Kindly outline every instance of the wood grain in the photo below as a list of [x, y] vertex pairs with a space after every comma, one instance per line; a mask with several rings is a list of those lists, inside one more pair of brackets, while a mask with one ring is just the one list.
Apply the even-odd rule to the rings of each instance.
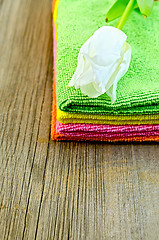
[[62, 142], [53, 142], [50, 138], [50, 131], [52, 96], [52, 47], [51, 0], [28, 0], [24, 1], [18, 0], [0, 0], [0, 161], [1, 165], [0, 174], [0, 239], [30, 239], [76, 239], [108, 239], [159, 240], [159, 149], [157, 144], [120, 144], [92, 143]]

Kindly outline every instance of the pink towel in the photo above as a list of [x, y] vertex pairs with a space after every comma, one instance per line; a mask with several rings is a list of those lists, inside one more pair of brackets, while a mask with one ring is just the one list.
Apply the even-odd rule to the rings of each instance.
[[129, 137], [146, 136], [146, 137], [151, 136], [158, 136], [159, 134], [159, 125], [109, 125], [89, 124], [63, 124], [57, 121], [56, 128], [56, 130], [59, 134], [64, 135], [71, 137], [75, 137], [94, 138], [98, 138], [102, 139], [109, 138], [118, 137], [125, 138]]

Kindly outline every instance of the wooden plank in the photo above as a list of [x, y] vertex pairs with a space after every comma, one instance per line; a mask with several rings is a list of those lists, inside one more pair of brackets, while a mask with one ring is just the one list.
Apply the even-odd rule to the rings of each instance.
[[22, 1], [0, 0], [0, 96], [0, 159], [1, 167], [0, 172], [1, 176], [0, 187], [0, 239], [104, 239], [132, 239], [157, 240], [159, 235], [159, 176], [159, 151], [158, 144], [120, 144], [92, 143], [62, 142], [53, 142], [50, 138], [50, 130], [52, 95], [52, 38], [51, 15], [51, 0], [30, 0]]

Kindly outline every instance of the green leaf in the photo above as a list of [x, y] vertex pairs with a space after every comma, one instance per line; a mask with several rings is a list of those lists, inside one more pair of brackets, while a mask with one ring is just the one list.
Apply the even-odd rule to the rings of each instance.
[[142, 14], [147, 17], [149, 16], [151, 12], [153, 7], [153, 2], [155, 1], [151, 0], [137, 0], [139, 8], [141, 12], [141, 14]]
[[[117, 0], [112, 6], [107, 13], [106, 18], [106, 22], [109, 22], [121, 16], [122, 16], [123, 13], [126, 7], [129, 2], [129, 0]], [[137, 8], [138, 6], [137, 2], [134, 8]]]

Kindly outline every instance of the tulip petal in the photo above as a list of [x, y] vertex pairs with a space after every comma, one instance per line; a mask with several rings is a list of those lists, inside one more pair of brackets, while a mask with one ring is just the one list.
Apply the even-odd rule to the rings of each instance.
[[111, 99], [113, 103], [116, 99], [116, 95], [117, 83], [121, 78], [127, 71], [130, 63], [131, 55], [131, 50], [130, 46], [126, 41], [127, 37], [125, 33], [118, 29], [113, 27], [105, 26], [98, 29], [83, 45], [80, 50], [78, 58], [78, 63], [77, 68], [68, 86], [73, 86], [77, 89], [80, 88], [83, 94], [87, 95], [92, 98], [97, 97], [106, 92], [106, 93]]

